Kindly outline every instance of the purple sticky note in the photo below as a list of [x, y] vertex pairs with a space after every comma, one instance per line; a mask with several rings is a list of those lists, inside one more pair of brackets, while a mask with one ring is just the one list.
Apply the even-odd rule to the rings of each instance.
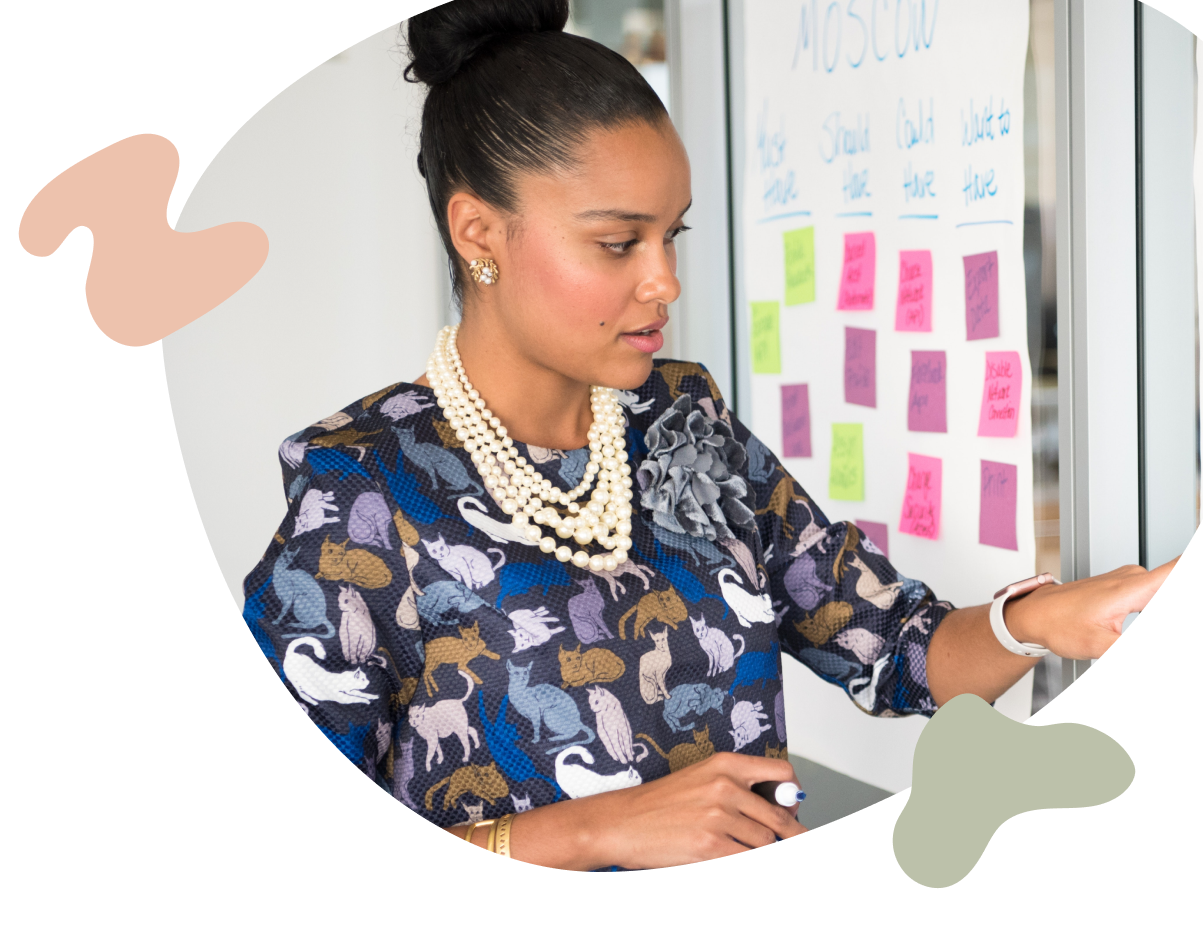
[[981, 460], [981, 486], [979, 536], [980, 543], [1014, 551], [1018, 551], [1016, 524], [1017, 500], [1017, 466], [1013, 465]]
[[895, 331], [931, 332], [932, 315], [932, 256], [929, 250], [900, 252], [899, 288], [897, 301]]
[[998, 253], [994, 251], [964, 257], [967, 340], [973, 340], [997, 337], [999, 333], [999, 302]]
[[1022, 366], [1019, 353], [1012, 351], [986, 353], [986, 369], [978, 431], [979, 436], [1013, 437], [1017, 434], [1022, 390]]
[[876, 331], [846, 327], [844, 379], [845, 402], [870, 407], [876, 407]]
[[875, 271], [875, 236], [872, 232], [844, 234], [844, 258], [837, 306], [838, 310], [872, 310], [874, 305]]
[[942, 459], [909, 453], [907, 482], [899, 528], [900, 532], [934, 540], [939, 537], [942, 487]]
[[908, 431], [947, 432], [946, 419], [946, 359], [944, 351], [912, 351], [912, 367], [908, 406]]
[[785, 457], [812, 457], [808, 385], [781, 385], [783, 453]]
[[888, 529], [887, 524], [858, 519], [855, 523], [868, 539], [885, 557], [889, 558]]

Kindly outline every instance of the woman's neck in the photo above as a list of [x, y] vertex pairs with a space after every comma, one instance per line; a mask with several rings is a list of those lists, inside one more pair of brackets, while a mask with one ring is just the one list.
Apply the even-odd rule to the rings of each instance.
[[[536, 363], [515, 346], [507, 333], [492, 325], [486, 314], [473, 314], [459, 327], [456, 343], [467, 377], [514, 440], [541, 447], [557, 449], [574, 449], [587, 445], [587, 434], [592, 421], [589, 385], [572, 379]], [[428, 384], [424, 375], [417, 383]]]

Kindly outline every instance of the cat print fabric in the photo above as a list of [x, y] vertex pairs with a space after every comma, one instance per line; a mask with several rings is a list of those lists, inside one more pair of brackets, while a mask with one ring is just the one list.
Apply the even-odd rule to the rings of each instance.
[[[244, 580], [244, 620], [282, 681], [316, 725], [357, 767], [404, 805], [442, 827], [647, 782], [724, 750], [784, 758], [786, 737], [781, 682], [783, 652], [847, 693], [857, 707], [876, 716], [935, 713], [926, 678], [927, 643], [950, 607], [923, 584], [900, 575], [851, 522], [830, 522], [770, 451], [731, 414], [704, 366], [660, 360], [641, 389], [621, 392], [633, 473], [647, 456], [646, 434], [676, 400], [727, 426], [747, 455], [735, 455], [755, 520], [714, 541], [657, 525], [635, 495], [630, 559], [616, 571], [593, 574], [544, 554], [517, 531], [477, 480], [475, 468], [426, 387], [402, 383], [377, 392], [286, 439], [279, 449], [289, 509], [262, 559]], [[581, 480], [588, 450], [554, 450], [514, 444], [520, 453], [564, 490]]]

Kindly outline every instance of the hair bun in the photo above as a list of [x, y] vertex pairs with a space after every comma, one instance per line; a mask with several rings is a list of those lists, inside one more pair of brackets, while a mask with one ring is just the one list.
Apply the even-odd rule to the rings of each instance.
[[407, 24], [407, 44], [411, 62], [405, 69], [405, 79], [433, 86], [450, 80], [481, 47], [498, 36], [562, 31], [569, 17], [569, 0], [454, 0], [410, 18]]

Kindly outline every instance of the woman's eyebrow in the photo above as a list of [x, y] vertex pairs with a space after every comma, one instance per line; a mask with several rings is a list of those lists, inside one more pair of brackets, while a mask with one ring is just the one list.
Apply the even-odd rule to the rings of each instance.
[[[643, 223], [650, 224], [656, 222], [657, 217], [650, 214], [631, 212], [618, 209], [594, 209], [575, 214], [576, 219], [586, 221], [596, 221], [605, 220], [634, 223]], [[686, 213], [692, 204], [692, 200], [678, 215], [678, 219]]]

